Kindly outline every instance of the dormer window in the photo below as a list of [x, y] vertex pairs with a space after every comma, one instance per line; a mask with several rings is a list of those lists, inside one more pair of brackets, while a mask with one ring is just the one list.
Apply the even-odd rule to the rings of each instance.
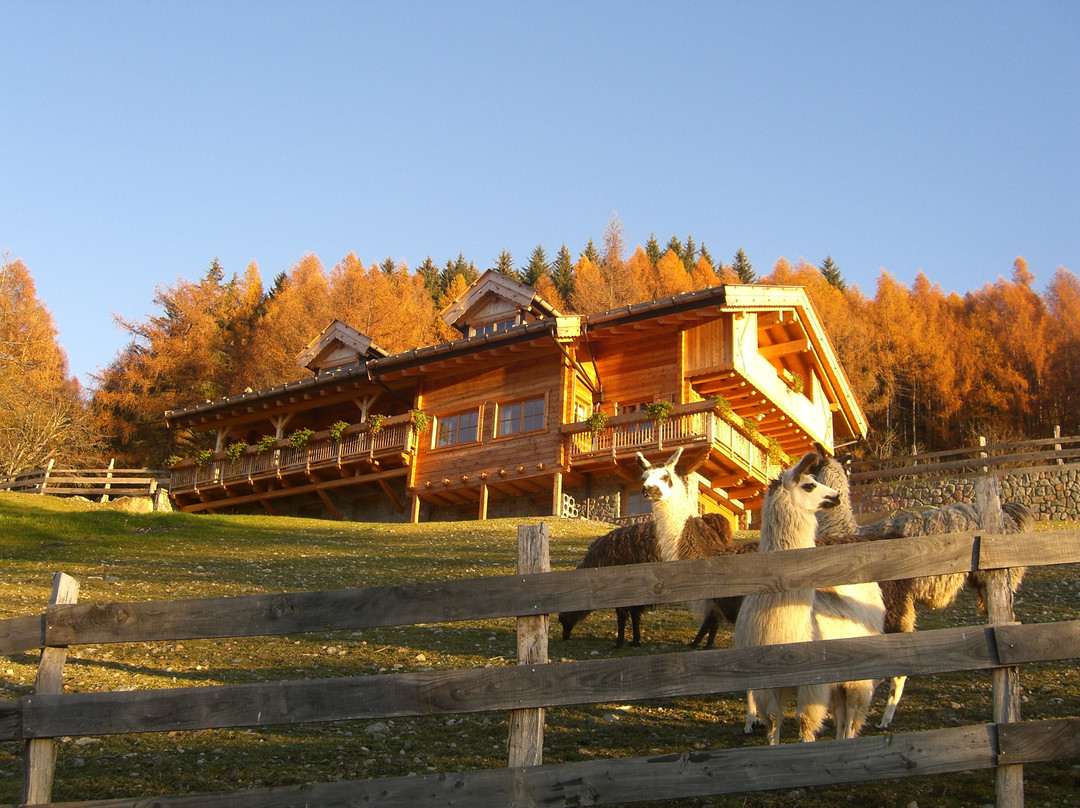
[[484, 325], [472, 326], [469, 327], [469, 336], [476, 336], [486, 334], [497, 333], [508, 329], [520, 324], [520, 315], [512, 318], [502, 320]]

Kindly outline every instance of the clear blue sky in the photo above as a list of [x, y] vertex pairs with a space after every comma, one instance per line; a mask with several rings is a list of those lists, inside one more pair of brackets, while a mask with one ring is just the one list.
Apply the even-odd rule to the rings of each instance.
[[761, 276], [781, 257], [818, 263], [830, 253], [847, 279], [871, 296], [882, 268], [909, 286], [919, 270], [947, 291], [966, 292], [1010, 274], [1014, 257], [1024, 255], [1041, 289], [1059, 265], [1080, 272], [1080, 2], [1060, 2], [426, 3], [137, 2], [41, 3], [0, 1], [0, 249], [27, 263], [79, 378], [107, 365], [128, 340], [111, 315], [142, 319], [152, 313], [155, 286], [202, 276], [216, 255], [230, 275], [257, 260], [265, 284], [310, 251], [329, 269], [353, 250], [366, 265], [390, 257], [416, 267], [428, 254], [440, 265], [462, 253], [484, 270], [507, 248], [521, 267], [538, 243], [552, 256], [564, 241], [575, 257], [617, 211], [629, 246], [690, 235], [726, 262], [741, 246]]

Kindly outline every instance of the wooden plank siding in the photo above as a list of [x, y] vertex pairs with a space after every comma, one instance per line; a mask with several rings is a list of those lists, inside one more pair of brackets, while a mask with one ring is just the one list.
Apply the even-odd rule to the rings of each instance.
[[[564, 411], [564, 358], [553, 342], [549, 350], [534, 353], [529, 363], [508, 363], [471, 373], [439, 379], [438, 385], [429, 385], [423, 407], [433, 418], [431, 433], [422, 437], [417, 449], [414, 491], [417, 496], [439, 504], [479, 502], [482, 484], [492, 497], [550, 495], [554, 473], [559, 470], [562, 459], [561, 418]], [[500, 406], [538, 399], [544, 399], [544, 423], [541, 429], [504, 436], [497, 435]], [[445, 447], [437, 446], [440, 419], [467, 412], [478, 413], [477, 440]]]

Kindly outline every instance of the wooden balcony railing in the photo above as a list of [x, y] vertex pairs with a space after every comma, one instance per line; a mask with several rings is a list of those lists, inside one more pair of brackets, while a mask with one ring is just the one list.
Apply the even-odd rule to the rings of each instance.
[[216, 453], [208, 463], [201, 465], [186, 459], [171, 470], [170, 490], [174, 491], [228, 483], [234, 481], [348, 464], [388, 453], [410, 453], [413, 449], [413, 435], [407, 415], [400, 421], [388, 420], [380, 431], [374, 434], [363, 424], [349, 427], [338, 442], [331, 441], [326, 431], [315, 433], [302, 450], [294, 448], [287, 439], [279, 440], [271, 450], [260, 453], [253, 447], [249, 447], [235, 460], [228, 459], [223, 452]]
[[715, 405], [715, 399], [675, 407], [664, 421], [657, 423], [641, 412], [611, 417], [604, 428], [594, 431], [583, 421], [562, 428], [568, 440], [568, 453], [571, 464], [608, 457], [617, 460], [639, 451], [695, 445], [707, 446], [720, 457], [726, 458], [741, 471], [765, 482], [779, 472], [780, 466], [771, 460], [768, 452], [723, 417]]

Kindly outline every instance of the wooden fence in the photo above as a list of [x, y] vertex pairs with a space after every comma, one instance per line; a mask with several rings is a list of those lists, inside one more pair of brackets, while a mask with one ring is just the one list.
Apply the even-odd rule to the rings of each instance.
[[58, 496], [82, 496], [106, 502], [115, 497], [139, 497], [154, 496], [159, 489], [166, 490], [168, 486], [169, 470], [115, 468], [113, 459], [105, 469], [75, 469], [55, 468], [53, 459], [43, 469], [0, 478], [0, 491], [47, 494]]
[[[1080, 657], [1080, 621], [1022, 625], [1012, 622], [1007, 568], [1080, 562], [1080, 531], [1047, 531], [1008, 537], [990, 531], [698, 560], [329, 591], [157, 602], [75, 604], [70, 579], [58, 575], [53, 604], [42, 614], [0, 621], [0, 655], [44, 649], [36, 693], [0, 704], [0, 739], [27, 742], [26, 802], [49, 802], [54, 738], [393, 718], [513, 710], [508, 768], [216, 793], [65, 803], [83, 808], [133, 806], [236, 808], [300, 805], [323, 808], [364, 804], [412, 806], [598, 805], [889, 779], [996, 768], [999, 807], [1023, 805], [1022, 764], [1080, 758], [1080, 717], [1021, 722], [1019, 715], [1018, 665]], [[992, 678], [994, 713], [984, 724], [849, 739], [542, 765], [544, 707], [672, 698], [799, 684], [987, 670]], [[542, 616], [562, 611], [651, 603], [674, 603], [778, 589], [798, 589], [973, 570], [990, 570], [990, 625], [744, 649], [722, 649], [546, 664], [546, 622]], [[485, 619], [519, 617], [519, 666], [156, 690], [59, 693], [59, 671], [68, 645], [261, 636]], [[519, 563], [532, 558], [531, 569], [544, 569], [546, 528], [519, 528]]]
[[1006, 443], [988, 444], [984, 438], [980, 438], [978, 445], [966, 448], [890, 458], [856, 461], [849, 466], [852, 486], [905, 478], [926, 477], [961, 476], [982, 473], [992, 473], [999, 475], [1015, 471], [1035, 472], [1056, 469], [1063, 465], [1080, 462], [1080, 436], [1062, 437], [1056, 427], [1054, 436], [1043, 439], [1033, 439]]

